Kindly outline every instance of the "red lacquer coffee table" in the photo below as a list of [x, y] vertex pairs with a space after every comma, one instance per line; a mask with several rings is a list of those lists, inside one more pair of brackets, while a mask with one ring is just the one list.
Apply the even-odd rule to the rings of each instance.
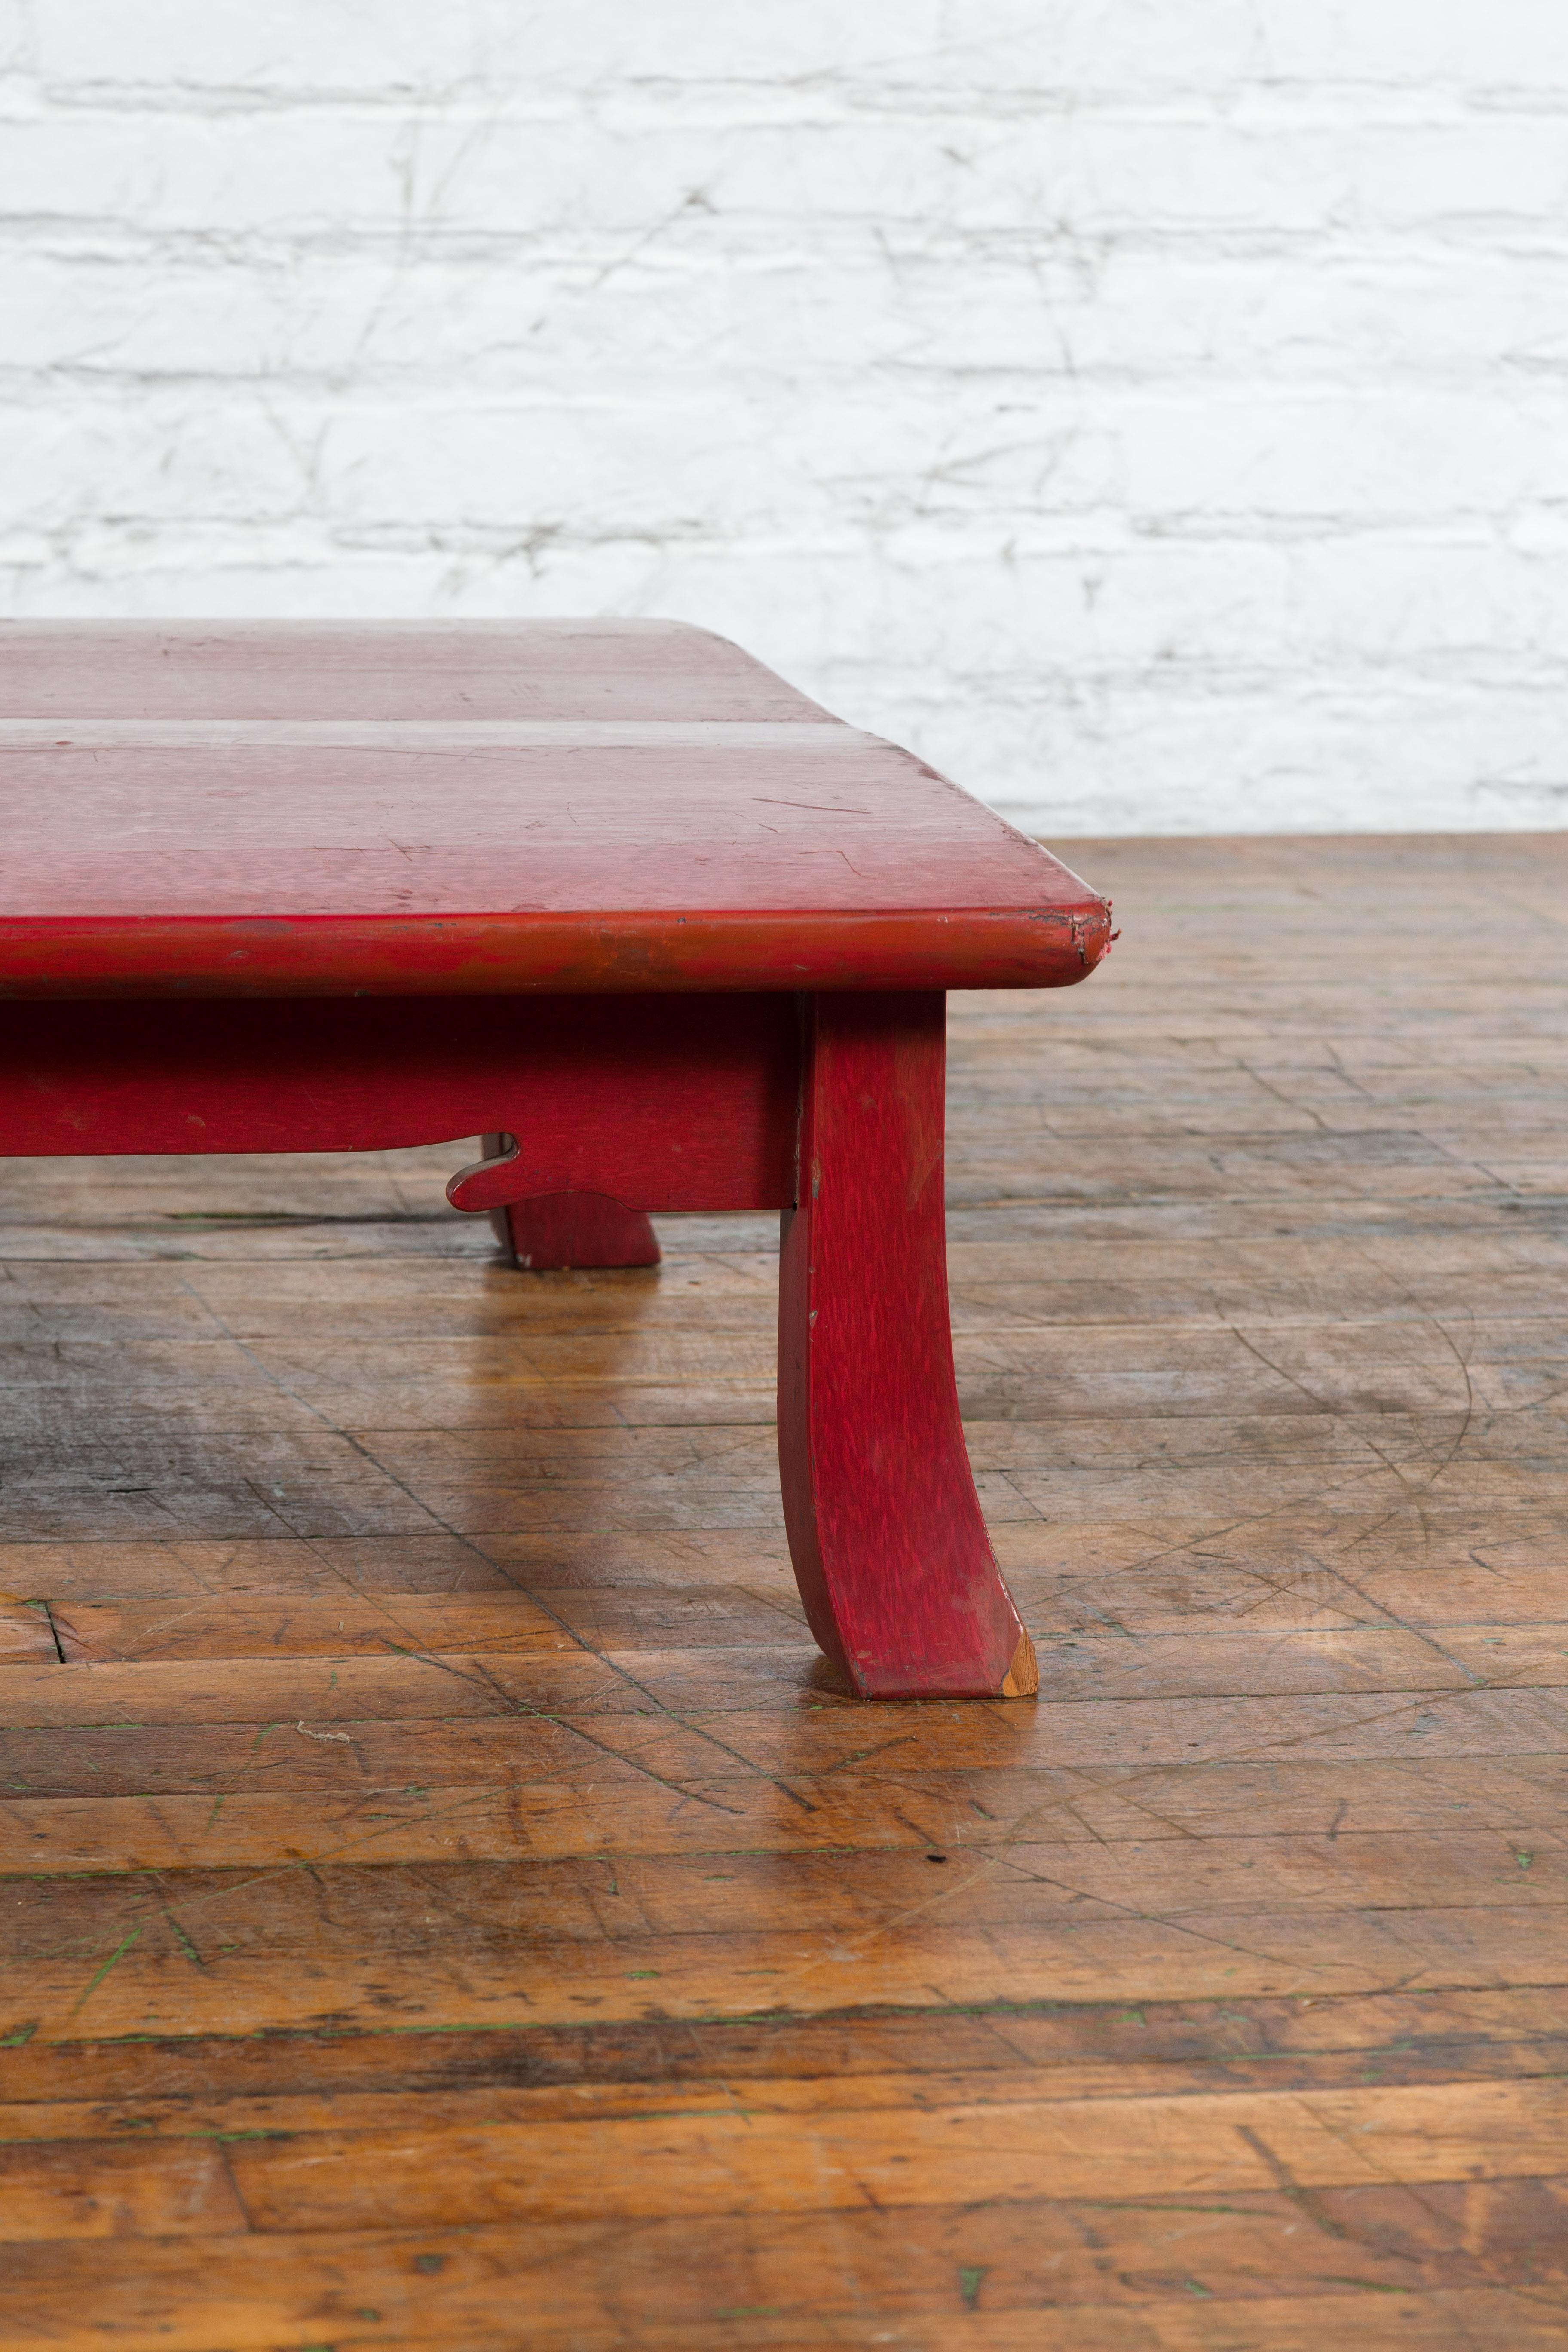
[[497, 1213], [520, 1265], [641, 1265], [658, 1261], [648, 1211], [781, 1209], [779, 1453], [790, 1549], [814, 1634], [863, 1696], [1024, 1695], [1037, 1686], [1033, 1652], [990, 1550], [961, 1433], [949, 1331], [943, 1212], [944, 992], [951, 987], [1055, 987], [1082, 979], [1109, 944], [1107, 904], [1054, 859], [903, 751], [843, 725], [727, 642], [677, 624], [0, 624], [0, 738], [6, 851], [0, 887], [0, 989], [12, 999], [0, 1053], [0, 1150], [10, 1154], [369, 1150], [484, 1136], [486, 1154], [447, 1188], [457, 1208]]

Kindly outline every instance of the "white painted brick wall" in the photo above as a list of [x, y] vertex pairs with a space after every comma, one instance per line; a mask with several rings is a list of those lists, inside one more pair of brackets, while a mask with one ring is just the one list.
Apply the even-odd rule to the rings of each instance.
[[974, 789], [1045, 831], [1568, 824], [1564, 572], [1568, 545], [1568, 7], [1548, 0], [0, 0], [0, 599], [17, 614], [666, 614], [733, 635], [847, 716], [912, 742]]

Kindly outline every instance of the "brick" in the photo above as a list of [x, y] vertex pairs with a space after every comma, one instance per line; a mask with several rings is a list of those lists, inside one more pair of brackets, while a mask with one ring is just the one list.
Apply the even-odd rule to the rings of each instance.
[[1027, 823], [1072, 829], [1563, 824], [1559, 592], [1567, 480], [1557, 389], [1568, 352], [1557, 297], [1568, 157], [1568, 15], [1532, 0], [803, 0], [786, 11], [693, 0], [521, 10], [511, 0], [201, 7], [193, 0], [0, 0], [0, 213], [7, 301], [0, 397], [0, 596], [18, 612], [666, 612], [737, 635], [847, 715], [909, 740]]

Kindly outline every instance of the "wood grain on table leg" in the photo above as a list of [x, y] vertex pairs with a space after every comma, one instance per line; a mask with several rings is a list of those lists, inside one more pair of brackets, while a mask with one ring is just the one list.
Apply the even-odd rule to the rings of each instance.
[[946, 1276], [943, 1175], [945, 998], [936, 993], [912, 996], [817, 996], [803, 1000], [802, 1105], [796, 1204], [784, 1213], [780, 1260], [779, 1451], [786, 1523], [801, 1594], [816, 1640], [863, 1696], [1025, 1696], [1037, 1687], [1033, 1651], [995, 1564], [965, 1450], [953, 1371]]

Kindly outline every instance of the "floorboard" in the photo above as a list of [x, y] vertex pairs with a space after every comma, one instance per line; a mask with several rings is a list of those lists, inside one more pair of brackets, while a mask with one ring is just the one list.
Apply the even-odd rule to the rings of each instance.
[[1041, 1656], [1040, 1702], [862, 1707], [838, 1691], [805, 1634], [784, 1543], [771, 1426], [776, 1235], [763, 1218], [668, 1218], [658, 1272], [517, 1276], [440, 1196], [458, 1155], [12, 1164], [0, 1171], [0, 2342], [7, 2352], [268, 2352], [859, 2345], [1097, 2352], [1318, 2352], [1330, 2334], [1373, 2352], [1541, 2352], [1568, 2345], [1568, 836], [1080, 843], [1069, 857], [1115, 897], [1123, 939], [1089, 988], [953, 1001], [949, 1200], [954, 1341], [971, 1453], [997, 1547]]

